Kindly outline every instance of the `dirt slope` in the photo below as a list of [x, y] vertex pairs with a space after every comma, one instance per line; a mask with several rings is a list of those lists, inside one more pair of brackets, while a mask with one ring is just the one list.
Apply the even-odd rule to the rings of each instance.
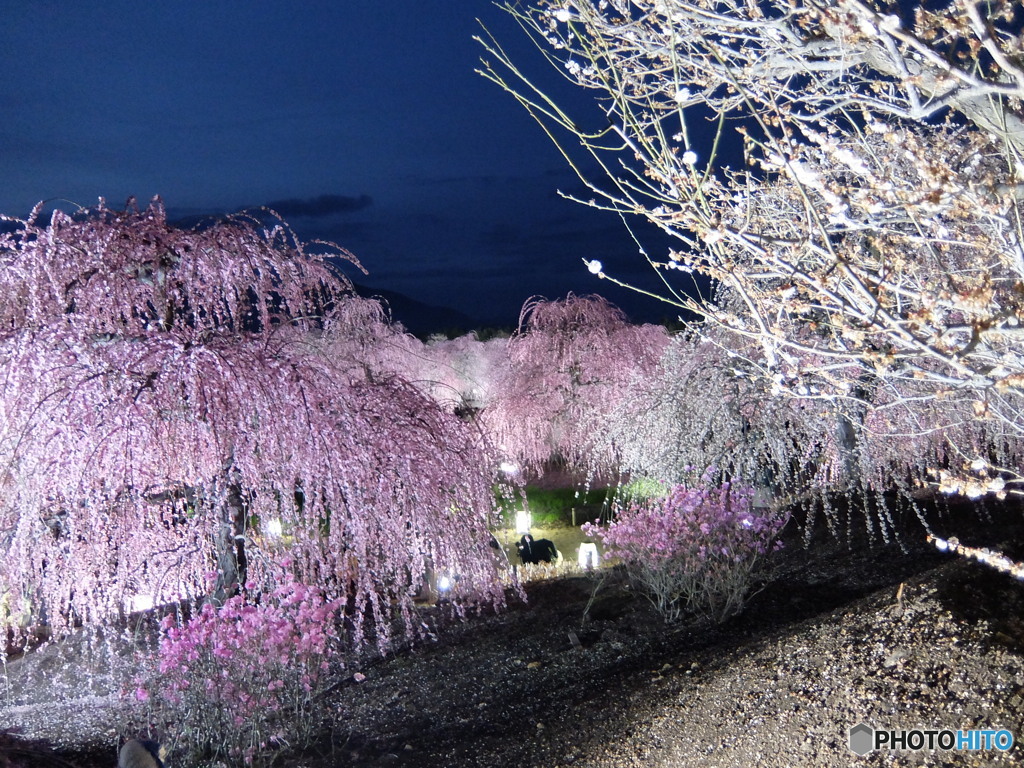
[[[347, 677], [324, 704], [329, 726], [322, 741], [303, 755], [276, 755], [273, 764], [287, 768], [339, 766], [593, 766], [701, 766], [1024, 765], [1024, 748], [970, 752], [874, 752], [860, 759], [847, 748], [847, 729], [861, 721], [878, 728], [1005, 728], [1024, 739], [1024, 586], [1010, 578], [930, 549], [919, 536], [908, 538], [909, 552], [895, 546], [849, 549], [828, 539], [806, 552], [793, 545], [779, 560], [777, 579], [753, 599], [746, 613], [720, 627], [695, 619], [667, 628], [617, 571], [530, 583], [528, 604], [514, 604], [507, 612], [455, 623], [440, 606], [424, 614], [437, 640], [352, 668], [366, 677], [361, 683]], [[11, 672], [12, 697], [20, 706], [0, 708], [0, 768], [62, 765], [113, 766], [116, 726], [102, 698], [72, 702], [53, 701], [26, 665]], [[1012, 548], [1021, 538], [1004, 527], [1004, 541], [986, 540]], [[24, 692], [34, 684], [37, 702], [28, 702]]]

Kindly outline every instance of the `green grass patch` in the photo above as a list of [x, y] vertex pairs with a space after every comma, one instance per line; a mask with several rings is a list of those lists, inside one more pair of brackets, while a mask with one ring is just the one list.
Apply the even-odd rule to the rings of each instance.
[[619, 498], [624, 502], [644, 502], [654, 498], [661, 498], [667, 496], [671, 490], [671, 485], [650, 478], [638, 477], [631, 480], [619, 490]]
[[[610, 499], [610, 491], [603, 489], [593, 489], [585, 492], [574, 488], [549, 489], [527, 486], [525, 490], [527, 507], [531, 514], [533, 527], [550, 527], [580, 525], [586, 522], [591, 522], [601, 514], [602, 509]], [[516, 512], [523, 508], [522, 498], [517, 495], [514, 499], [498, 499], [504, 521], [509, 527], [514, 526]], [[576, 513], [574, 522], [573, 509]]]

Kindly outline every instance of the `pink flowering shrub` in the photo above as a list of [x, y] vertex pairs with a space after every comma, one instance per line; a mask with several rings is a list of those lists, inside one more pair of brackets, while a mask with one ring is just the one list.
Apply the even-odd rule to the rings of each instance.
[[162, 633], [153, 676], [134, 691], [135, 700], [149, 709], [150, 720], [164, 723], [178, 739], [174, 746], [192, 758], [203, 757], [251, 764], [256, 754], [284, 744], [304, 744], [314, 735], [321, 721], [316, 715], [319, 696], [325, 688], [342, 601], [327, 601], [320, 590], [287, 578], [282, 585], [258, 598], [251, 592], [230, 598], [219, 608], [207, 602], [194, 617], [180, 625], [171, 614], [161, 624]]
[[676, 621], [686, 611], [704, 612], [717, 622], [724, 621], [742, 610], [764, 555], [778, 545], [776, 540], [786, 518], [768, 511], [752, 509], [753, 489], [727, 483], [720, 486], [701, 485], [696, 487], [674, 486], [666, 496], [628, 504], [608, 526], [584, 525], [583, 532], [602, 541], [607, 556], [620, 558], [659, 613], [669, 622]]

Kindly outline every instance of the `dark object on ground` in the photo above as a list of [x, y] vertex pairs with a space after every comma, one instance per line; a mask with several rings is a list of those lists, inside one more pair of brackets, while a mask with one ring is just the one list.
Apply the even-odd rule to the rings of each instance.
[[558, 552], [552, 541], [548, 539], [534, 540], [531, 534], [524, 534], [517, 545], [519, 557], [524, 564], [537, 564], [541, 562], [551, 563], [558, 558]]

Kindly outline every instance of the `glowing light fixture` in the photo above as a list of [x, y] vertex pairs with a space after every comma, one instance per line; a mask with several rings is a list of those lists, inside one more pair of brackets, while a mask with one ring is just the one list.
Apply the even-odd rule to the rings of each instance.
[[439, 592], [444, 592], [450, 590], [452, 585], [451, 579], [447, 575], [439, 577], [437, 584], [437, 588]]
[[501, 472], [507, 475], [514, 475], [518, 473], [519, 467], [515, 463], [507, 461], [503, 461], [499, 466]]
[[532, 516], [529, 510], [521, 510], [516, 512], [516, 521], [515, 528], [517, 534], [525, 534], [529, 533], [532, 526]]
[[274, 518], [267, 521], [265, 527], [265, 531], [268, 537], [275, 538], [280, 538], [283, 530], [281, 519]]
[[129, 602], [130, 608], [130, 612], [139, 612], [149, 610], [154, 607], [154, 599], [152, 595], [140, 594], [131, 597]]
[[578, 552], [578, 563], [581, 569], [588, 570], [597, 568], [599, 564], [599, 555], [595, 542], [586, 542], [580, 544]]

